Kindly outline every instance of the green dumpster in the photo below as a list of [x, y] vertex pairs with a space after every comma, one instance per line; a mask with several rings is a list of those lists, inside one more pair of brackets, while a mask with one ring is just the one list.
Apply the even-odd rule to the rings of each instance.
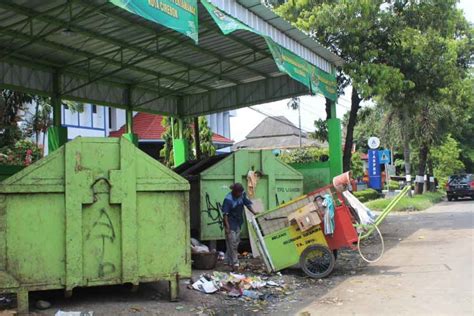
[[[303, 194], [303, 175], [274, 156], [270, 150], [240, 150], [231, 154], [212, 157], [201, 161], [188, 163], [179, 167], [175, 170], [190, 181], [191, 186], [190, 199], [191, 225], [194, 236], [205, 241], [225, 239], [221, 206], [225, 196], [230, 191], [229, 186], [235, 182], [241, 182], [247, 190], [247, 176], [250, 170], [261, 174], [256, 186], [255, 197], [263, 202], [265, 209], [273, 208]], [[242, 237], [247, 238], [249, 234], [245, 226], [242, 230]]]
[[177, 298], [179, 277], [190, 277], [191, 272], [188, 201], [189, 183], [141, 151], [126, 139], [102, 138], [78, 138], [53, 153], [0, 183], [0, 293], [17, 293], [19, 311], [23, 312], [28, 310], [28, 290], [64, 289], [69, 296], [73, 288], [128, 283], [135, 284], [160, 280], [169, 280], [171, 299]]

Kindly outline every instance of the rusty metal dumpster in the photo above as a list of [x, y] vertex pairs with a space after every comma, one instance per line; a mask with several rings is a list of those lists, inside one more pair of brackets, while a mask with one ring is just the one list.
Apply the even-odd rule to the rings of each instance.
[[[303, 175], [274, 156], [270, 150], [240, 150], [231, 154], [213, 157], [179, 167], [175, 170], [189, 180], [191, 185], [190, 201], [191, 221], [191, 227], [194, 235], [201, 240], [225, 240], [221, 204], [229, 190], [229, 186], [235, 182], [242, 182], [248, 193], [247, 178], [249, 171], [253, 171], [259, 175], [253, 199], [260, 199], [266, 209], [273, 208], [301, 195], [303, 191]], [[242, 238], [248, 238], [248, 230], [243, 226], [242, 233]]]
[[0, 183], [0, 292], [17, 294], [19, 311], [28, 310], [28, 291], [51, 289], [65, 289], [67, 295], [76, 287], [130, 283], [134, 285], [159, 280], [169, 280], [171, 300], [177, 298], [179, 277], [189, 277], [191, 273], [191, 262], [189, 250], [189, 227], [188, 182], [139, 150], [129, 140], [109, 138], [78, 138], [53, 153]]

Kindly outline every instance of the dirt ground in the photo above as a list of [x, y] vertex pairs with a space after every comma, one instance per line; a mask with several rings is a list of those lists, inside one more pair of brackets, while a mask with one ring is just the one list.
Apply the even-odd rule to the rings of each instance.
[[[167, 283], [142, 284], [134, 294], [125, 286], [114, 286], [76, 289], [72, 298], [68, 299], [63, 298], [61, 291], [49, 291], [30, 294], [31, 310], [34, 315], [54, 315], [58, 310], [69, 311], [93, 311], [95, 315], [240, 315], [288, 315], [304, 311], [305, 306], [314, 311], [315, 305], [336, 308], [330, 312], [337, 312], [337, 309], [346, 304], [338, 295], [329, 295], [336, 291], [346, 284], [360, 280], [368, 280], [375, 274], [385, 273], [364, 262], [356, 251], [344, 250], [339, 252], [334, 271], [329, 277], [321, 280], [315, 280], [307, 277], [298, 269], [289, 269], [281, 272], [281, 276], [275, 275], [264, 276], [277, 282], [284, 281], [285, 287], [280, 289], [274, 288], [262, 290], [268, 294], [264, 300], [247, 300], [243, 298], [231, 298], [222, 293], [205, 294], [187, 288], [190, 280], [183, 280], [180, 285], [180, 301], [172, 303], [167, 300], [168, 294]], [[424, 218], [423, 212], [418, 213], [401, 213], [390, 215], [381, 227], [385, 242], [386, 253], [399, 246], [401, 242], [415, 233], [423, 221], [419, 222], [416, 218]], [[262, 275], [257, 268], [259, 264], [252, 259], [244, 259], [243, 266], [248, 265], [252, 268], [242, 272], [247, 275]], [[51, 302], [51, 308], [41, 311], [35, 310], [34, 304], [39, 298]], [[208, 273], [213, 271], [194, 271], [193, 274], [196, 279], [202, 273]], [[225, 266], [219, 265], [217, 270], [225, 270]], [[317, 315], [309, 312], [303, 315]], [[434, 220], [428, 216], [428, 222]], [[412, 223], [420, 222], [416, 225], [408, 225]]]

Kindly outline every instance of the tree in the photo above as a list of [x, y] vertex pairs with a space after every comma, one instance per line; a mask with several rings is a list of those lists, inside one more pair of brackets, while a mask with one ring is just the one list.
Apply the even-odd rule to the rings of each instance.
[[[213, 133], [209, 127], [208, 126], [207, 120], [205, 116], [201, 116], [200, 118], [199, 116], [199, 124], [200, 146], [202, 158], [207, 158], [215, 155], [216, 153], [216, 148], [213, 143], [212, 141]], [[196, 143], [194, 139], [194, 148], [196, 145]]]
[[0, 148], [7, 147], [13, 147], [17, 141], [21, 139], [22, 134], [18, 124], [21, 118], [21, 112], [25, 110], [25, 106], [33, 100], [32, 96], [28, 94], [18, 92], [11, 90], [5, 89], [0, 91]]
[[328, 131], [327, 120], [319, 119], [314, 121], [315, 131], [311, 133], [309, 133], [309, 138], [315, 139], [320, 141], [323, 142], [327, 142], [328, 140]]
[[460, 160], [460, 156], [461, 150], [459, 144], [449, 133], [443, 140], [442, 144], [435, 147], [431, 150], [431, 158], [433, 162], [434, 174], [438, 179], [440, 184], [445, 184], [449, 176], [461, 172], [464, 168], [464, 163]]
[[355, 152], [352, 156], [351, 161], [351, 169], [353, 177], [354, 178], [359, 179], [357, 178], [362, 178], [364, 175], [363, 162], [359, 152]]
[[[396, 47], [389, 56], [388, 63], [400, 69], [406, 78], [413, 83], [412, 87], [388, 95], [387, 100], [394, 108], [398, 109], [398, 118], [404, 122], [414, 121], [413, 127], [408, 125], [402, 129], [405, 165], [407, 174], [411, 173], [410, 141], [414, 136], [418, 150], [418, 166], [417, 175], [421, 177], [425, 176], [430, 149], [440, 139], [455, 126], [465, 119], [465, 115], [459, 112], [465, 112], [467, 99], [472, 95], [472, 89], [465, 89], [464, 85], [474, 46], [472, 40], [472, 29], [457, 8], [455, 0], [441, 1], [424, 0], [420, 1], [397, 1], [387, 10], [397, 17], [395, 21], [394, 35], [398, 40]], [[420, 183], [416, 188], [416, 193], [421, 193], [424, 184]]]
[[404, 81], [403, 74], [395, 67], [390, 66], [387, 62], [387, 52], [391, 51], [389, 47], [395, 45], [391, 29], [394, 17], [381, 8], [385, 1], [379, 0], [370, 1], [362, 0], [347, 1], [343, 0], [291, 0], [278, 8], [277, 12], [313, 37], [343, 59], [346, 63], [338, 71], [338, 89], [340, 93], [347, 85], [352, 84], [351, 103], [351, 108], [346, 128], [346, 135], [343, 156], [343, 169], [346, 171], [350, 169], [354, 128], [357, 122], [357, 115], [363, 100], [367, 100], [376, 95], [383, 95], [392, 90], [401, 90], [409, 83]]
[[39, 145], [39, 137], [42, 132], [43, 136], [42, 144], [44, 149], [46, 133], [48, 129], [52, 123], [52, 107], [50, 103], [50, 99], [42, 97], [35, 96], [34, 99], [35, 104], [34, 113], [30, 113], [31, 117], [26, 118], [25, 135], [29, 137], [35, 136], [36, 145]]
[[[176, 139], [178, 131], [178, 121], [174, 119], [174, 126], [171, 126], [172, 119], [169, 117], [163, 117], [162, 126], [165, 127], [165, 132], [161, 135], [165, 143], [160, 152], [160, 156], [163, 158], [164, 164], [170, 167], [174, 164], [173, 147], [173, 131]], [[216, 149], [212, 142], [213, 133], [209, 128], [205, 117], [199, 117], [199, 129], [200, 141], [201, 157], [204, 158], [215, 155]], [[195, 141], [193, 135], [193, 124], [192, 119], [188, 118], [183, 120], [183, 138], [188, 142], [188, 148], [193, 149], [188, 151], [188, 160], [192, 160], [196, 158], [195, 153]]]

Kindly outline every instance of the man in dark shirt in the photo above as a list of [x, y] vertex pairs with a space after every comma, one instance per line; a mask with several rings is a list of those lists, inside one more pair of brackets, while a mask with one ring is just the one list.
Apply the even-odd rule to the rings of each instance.
[[255, 215], [255, 213], [252, 207], [252, 202], [247, 197], [243, 187], [241, 183], [236, 183], [231, 186], [231, 192], [226, 195], [222, 207], [222, 211], [224, 215], [224, 224], [226, 236], [226, 253], [225, 260], [233, 269], [238, 269], [239, 265], [238, 258], [238, 248], [240, 241], [240, 232], [244, 219], [244, 205]]

